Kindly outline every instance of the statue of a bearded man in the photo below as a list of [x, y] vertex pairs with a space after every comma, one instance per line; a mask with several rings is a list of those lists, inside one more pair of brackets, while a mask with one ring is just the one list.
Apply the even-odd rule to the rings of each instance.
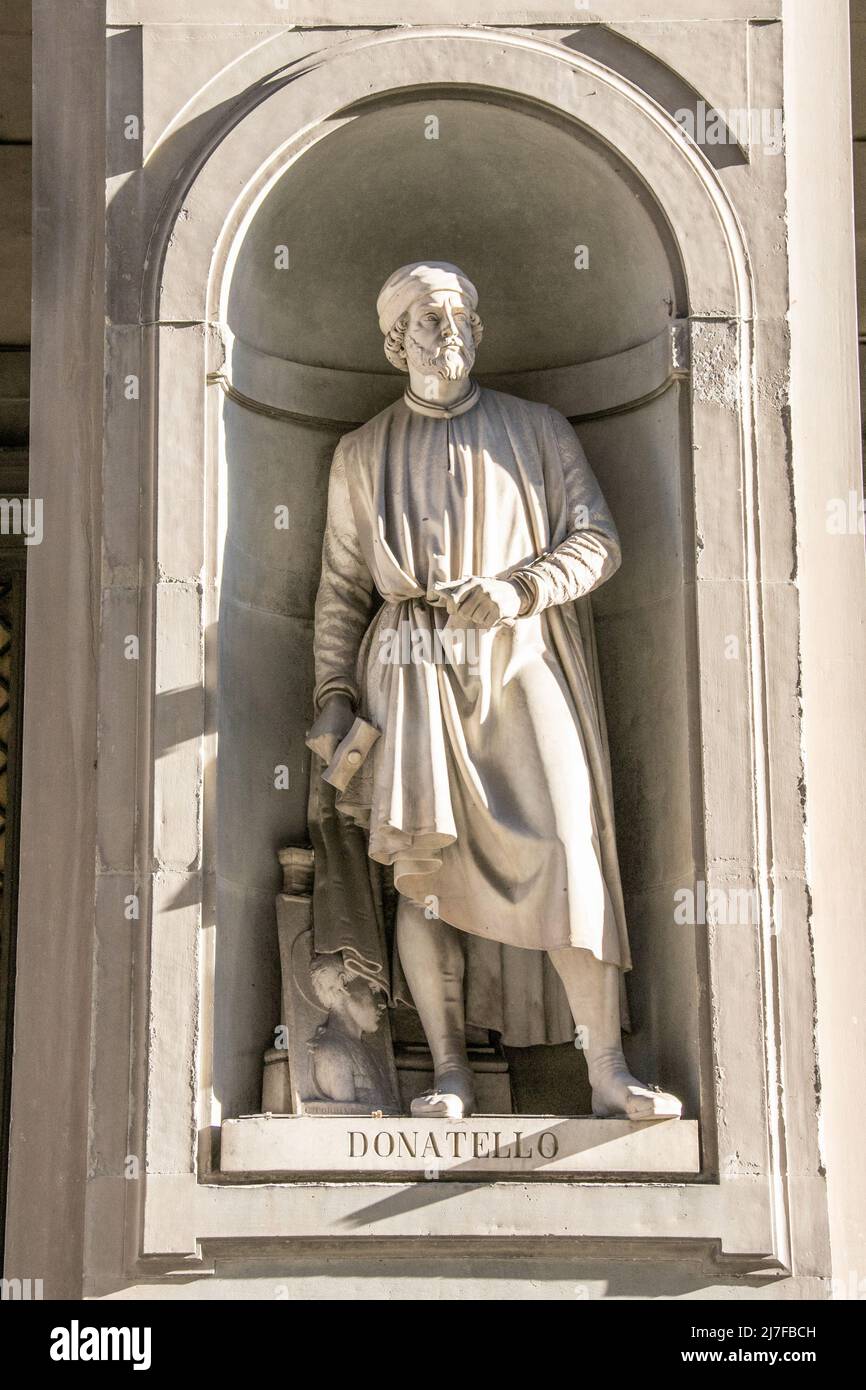
[[[321, 578], [315, 614], [316, 718], [308, 742], [329, 759], [360, 717], [379, 731], [361, 775], [342, 792], [339, 808], [367, 829], [369, 857], [392, 868], [397, 891], [396, 950], [435, 1063], [435, 1090], [412, 1101], [413, 1115], [471, 1115], [476, 1096], [464, 1038], [466, 965], [507, 949], [525, 960], [545, 951], [560, 979], [586, 1053], [594, 1114], [642, 1121], [679, 1116], [680, 1102], [631, 1076], [621, 1048], [620, 984], [630, 960], [615, 840], [609, 766], [591, 628], [576, 602], [612, 576], [621, 562], [617, 531], [569, 421], [552, 408], [484, 388], [469, 377], [482, 331], [475, 287], [459, 268], [444, 262], [404, 265], [387, 280], [376, 302], [387, 358], [410, 377], [404, 397], [340, 441], [332, 465]], [[526, 990], [521, 1007], [542, 1008], [541, 991]], [[469, 1022], [502, 1028], [501, 1019], [475, 1017]]]

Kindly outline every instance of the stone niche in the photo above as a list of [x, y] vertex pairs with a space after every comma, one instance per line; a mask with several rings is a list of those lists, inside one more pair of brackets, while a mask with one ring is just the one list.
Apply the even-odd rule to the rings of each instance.
[[[296, 160], [266, 189], [237, 240], [223, 292], [225, 525], [219, 612], [219, 722], [216, 941], [214, 995], [214, 1089], [224, 1118], [258, 1111], [262, 1057], [280, 1017], [279, 968], [274, 913], [278, 847], [305, 842], [309, 759], [303, 743], [312, 690], [311, 637], [330, 457], [341, 432], [377, 412], [403, 388], [384, 358], [374, 307], [377, 290], [393, 267], [423, 256], [457, 261], [477, 282], [485, 331], [476, 370], [489, 385], [554, 404], [573, 420], [613, 511], [623, 541], [623, 569], [593, 599], [612, 756], [622, 873], [636, 965], [629, 984], [633, 1029], [628, 1045], [634, 1067], [683, 1096], [688, 1117], [698, 1117], [707, 1058], [699, 982], [703, 964], [694, 926], [674, 923], [674, 891], [703, 879], [700, 798], [688, 380], [683, 353], [688, 305], [680, 257], [654, 197], [618, 155], [586, 129], [542, 108], [489, 94], [435, 90], [367, 102]], [[569, 1046], [510, 1051], [512, 1083], [522, 1112], [572, 1114], [585, 1081], [578, 1055]], [[274, 768], [287, 768], [288, 787], [275, 788]], [[280, 507], [288, 509], [288, 530], [273, 524]]]
[[[152, 728], [152, 754], [138, 781], [141, 853], [155, 866], [142, 909], [149, 948], [138, 965], [146, 1182], [141, 1199], [141, 1255], [191, 1256], [206, 1243], [485, 1235], [652, 1241], [659, 1252], [689, 1240], [740, 1261], [786, 1263], [773, 904], [793, 922], [788, 939], [806, 952], [803, 904], [795, 897], [803, 841], [789, 833], [799, 809], [797, 750], [769, 765], [763, 642], [780, 642], [795, 701], [794, 620], [777, 606], [767, 637], [760, 580], [759, 478], [771, 513], [790, 503], [781, 399], [755, 384], [785, 377], [785, 263], [756, 207], [784, 205], [780, 162], [735, 148], [717, 168], [641, 84], [558, 37], [422, 26], [383, 34], [278, 36], [221, 76], [153, 150], [144, 178], [154, 216], [146, 230], [130, 195], [116, 199], [109, 229], [116, 317], [134, 328], [116, 337], [125, 372], [141, 346], [142, 395], [154, 412], [137, 441], [153, 523], [141, 542], [152, 628], [129, 726]], [[402, 1129], [360, 1130], [377, 1165], [342, 1172], [347, 1136], [331, 1115], [258, 1120], [262, 1064], [282, 1012], [274, 898], [280, 887], [278, 850], [306, 844], [312, 627], [329, 463], [338, 437], [398, 396], [402, 381], [386, 364], [373, 311], [378, 288], [395, 266], [422, 257], [456, 260], [477, 280], [487, 335], [477, 362], [482, 382], [557, 406], [579, 432], [621, 530], [625, 563], [594, 604], [611, 751], [621, 862], [633, 946], [631, 1062], [685, 1098], [683, 1132], [654, 1140], [573, 1126], [583, 1066], [573, 1047], [509, 1053], [517, 1112], [536, 1117], [531, 1158], [524, 1133], [485, 1123], [450, 1137], [447, 1203], [412, 1166], [428, 1142]], [[755, 893], [756, 915], [710, 931], [700, 909], [680, 925], [675, 894], [703, 884]], [[760, 26], [716, 38], [750, 45], [754, 72], [779, 72], [778, 34]], [[126, 290], [124, 238], [140, 238], [142, 287]], [[108, 403], [111, 448], [126, 443], [130, 417], [119, 400]], [[307, 1155], [318, 1152], [323, 1179], [309, 1205]], [[791, 562], [781, 542], [763, 555], [788, 576]], [[784, 894], [775, 894], [770, 865], [791, 864]], [[763, 266], [761, 304], [752, 279], [755, 259]], [[518, 1161], [500, 1186], [502, 1154]]]

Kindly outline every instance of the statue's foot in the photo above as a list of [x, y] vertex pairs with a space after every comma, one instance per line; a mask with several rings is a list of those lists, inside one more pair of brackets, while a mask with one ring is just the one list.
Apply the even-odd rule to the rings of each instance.
[[471, 1071], [456, 1069], [441, 1074], [438, 1078], [434, 1089], [413, 1099], [410, 1108], [412, 1117], [462, 1119], [474, 1114], [476, 1103], [474, 1079]]
[[646, 1085], [635, 1078], [628, 1069], [623, 1056], [620, 1061], [602, 1067], [591, 1077], [593, 1114], [600, 1118], [625, 1118], [633, 1122], [645, 1122], [681, 1118], [682, 1104], [678, 1098], [655, 1087]]

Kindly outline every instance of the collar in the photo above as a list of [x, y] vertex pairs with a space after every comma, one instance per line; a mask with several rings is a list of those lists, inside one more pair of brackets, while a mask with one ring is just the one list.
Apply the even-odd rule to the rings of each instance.
[[416, 413], [435, 418], [446, 419], [461, 415], [475, 406], [480, 398], [481, 390], [476, 381], [472, 380], [468, 394], [451, 406], [444, 406], [419, 398], [408, 386], [404, 393], [404, 399], [408, 407]]

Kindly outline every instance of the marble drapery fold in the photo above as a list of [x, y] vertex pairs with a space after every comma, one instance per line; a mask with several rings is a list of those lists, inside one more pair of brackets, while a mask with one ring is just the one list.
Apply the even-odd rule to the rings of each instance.
[[[341, 813], [367, 830], [370, 858], [393, 867], [397, 890], [473, 937], [466, 944], [468, 971], [486, 984], [479, 991], [467, 982], [467, 1002], [475, 994], [474, 1023], [499, 1029], [514, 1046], [570, 1039], [571, 1021], [547, 959], [532, 954], [564, 946], [582, 947], [625, 970], [631, 966], [617, 861], [607, 748], [587, 595], [619, 565], [617, 530], [569, 422], [549, 407], [484, 389], [470, 408], [431, 417], [403, 399], [340, 441], [332, 466], [321, 579], [316, 608], [316, 705], [335, 689], [349, 694], [362, 714], [381, 730], [363, 797], [353, 796], [353, 784], [336, 799]], [[519, 577], [529, 600], [524, 616], [489, 631], [461, 630], [446, 608], [447, 589], [468, 576]]]

